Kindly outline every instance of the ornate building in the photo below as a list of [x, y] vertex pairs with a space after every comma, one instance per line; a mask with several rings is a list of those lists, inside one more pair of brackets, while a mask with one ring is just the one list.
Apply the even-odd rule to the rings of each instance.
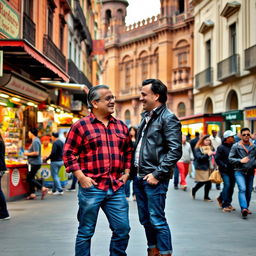
[[138, 124], [140, 120], [141, 106], [139, 102], [139, 94], [142, 81], [148, 78], [157, 78], [163, 81], [168, 87], [168, 100], [167, 104], [170, 109], [180, 117], [193, 114], [193, 87], [192, 83], [193, 65], [193, 28], [194, 20], [192, 16], [192, 10], [188, 0], [161, 0], [160, 14], [156, 17], [150, 17], [135, 24], [128, 26], [125, 23], [126, 9], [128, 5], [128, 1], [124, 0], [101, 0], [101, 35], [105, 42], [105, 53], [103, 63], [103, 83], [109, 85], [115, 94], [117, 106], [116, 116], [123, 120], [129, 125], [134, 125]]

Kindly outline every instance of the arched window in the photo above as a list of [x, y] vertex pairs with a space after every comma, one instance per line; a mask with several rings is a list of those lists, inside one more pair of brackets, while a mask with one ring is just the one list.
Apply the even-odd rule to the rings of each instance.
[[207, 113], [213, 113], [213, 103], [211, 99], [212, 98], [207, 98], [206, 103], [205, 101], [205, 105], [204, 112]]
[[178, 105], [178, 109], [177, 110], [179, 118], [180, 117], [184, 117], [186, 114], [186, 108], [184, 103], [182, 102], [181, 101]]
[[143, 58], [141, 65], [142, 65], [141, 68], [142, 66], [141, 72], [142, 70], [142, 80], [144, 80], [148, 78], [148, 65], [146, 57], [144, 60]]
[[237, 110], [238, 108], [238, 100], [237, 93], [233, 90], [229, 92], [227, 99], [227, 110]]
[[125, 113], [125, 122], [128, 127], [131, 123], [131, 117], [130, 110], [126, 110]]

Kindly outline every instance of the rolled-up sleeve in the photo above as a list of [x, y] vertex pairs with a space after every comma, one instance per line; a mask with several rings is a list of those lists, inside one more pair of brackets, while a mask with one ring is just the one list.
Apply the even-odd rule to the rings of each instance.
[[82, 137], [81, 135], [82, 133], [77, 124], [74, 124], [71, 128], [67, 136], [65, 146], [64, 144], [63, 158], [64, 164], [66, 168], [66, 172], [73, 172], [79, 170], [81, 170], [81, 168], [78, 161], [77, 155], [79, 154], [79, 150], [81, 146], [82, 141]]

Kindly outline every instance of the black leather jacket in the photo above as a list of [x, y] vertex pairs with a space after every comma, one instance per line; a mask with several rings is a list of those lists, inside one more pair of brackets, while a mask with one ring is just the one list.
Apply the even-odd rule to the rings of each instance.
[[[180, 159], [182, 155], [181, 132], [181, 125], [178, 119], [172, 112], [168, 110], [165, 104], [156, 109], [153, 114], [145, 130], [140, 150], [139, 159], [139, 168], [134, 167], [134, 158], [132, 164], [132, 171], [131, 176], [137, 175], [137, 171], [139, 171], [139, 175], [143, 177], [144, 176], [150, 173], [152, 173], [155, 178], [159, 180], [170, 179], [172, 176], [173, 171], [172, 170], [175, 166], [176, 162]], [[136, 151], [136, 148], [140, 139], [142, 130], [145, 124], [145, 112], [142, 115], [142, 120], [138, 130], [138, 134], [134, 152]]]
[[[234, 170], [236, 171], [240, 171], [249, 172], [253, 174], [256, 167], [256, 147], [254, 144], [250, 143], [250, 145], [248, 149], [248, 154], [242, 145], [242, 141], [239, 141], [233, 145], [229, 154], [229, 159], [230, 163], [234, 166]], [[250, 160], [248, 163], [241, 163], [240, 160], [247, 156], [248, 156]]]

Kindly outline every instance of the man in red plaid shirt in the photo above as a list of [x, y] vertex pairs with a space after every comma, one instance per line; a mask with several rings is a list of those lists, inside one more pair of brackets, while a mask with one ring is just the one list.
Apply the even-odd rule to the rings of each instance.
[[79, 223], [78, 232], [76, 240], [75, 256], [89, 256], [91, 239], [94, 233], [98, 214], [100, 207], [106, 215], [113, 233], [110, 245], [110, 256], [118, 256], [127, 255], [125, 252], [128, 244], [130, 227], [128, 217], [128, 205], [124, 191], [124, 185], [129, 177], [132, 151], [131, 142], [128, 132], [127, 126], [121, 121], [116, 119], [111, 115], [114, 111], [115, 99], [108, 86], [101, 85], [90, 88], [88, 95], [88, 105], [92, 112], [87, 116], [81, 119], [72, 126], [67, 136], [63, 157], [67, 172], [71, 172], [77, 177], [79, 184], [79, 189], [78, 196], [79, 204], [78, 219]]

